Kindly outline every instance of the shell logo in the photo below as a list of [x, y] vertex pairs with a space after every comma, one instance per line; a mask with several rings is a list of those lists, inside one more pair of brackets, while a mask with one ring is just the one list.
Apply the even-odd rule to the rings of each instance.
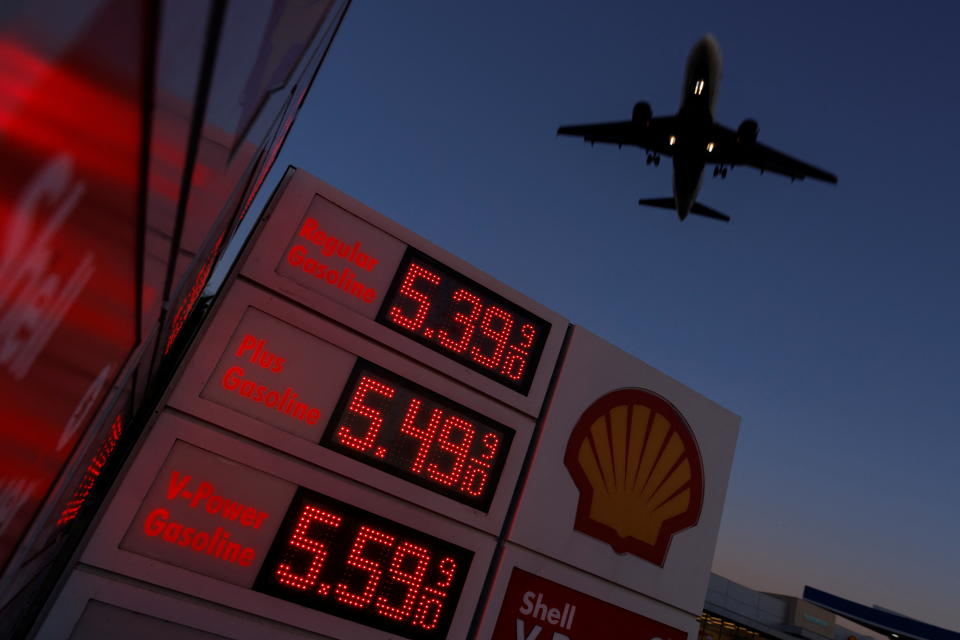
[[621, 389], [609, 393], [593, 403], [581, 416], [572, 431], [565, 454], [564, 462], [580, 492], [574, 529], [608, 543], [618, 553], [630, 553], [660, 566], [664, 564], [673, 534], [698, 523], [703, 500], [703, 470], [698, 446], [686, 421], [667, 400], [649, 391], [640, 389]]

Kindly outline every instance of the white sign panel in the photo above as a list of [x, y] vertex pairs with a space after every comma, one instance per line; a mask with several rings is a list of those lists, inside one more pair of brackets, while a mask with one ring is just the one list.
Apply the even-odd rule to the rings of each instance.
[[539, 413], [568, 324], [563, 318], [387, 218], [298, 169], [285, 177], [267, 211], [267, 221], [243, 260], [242, 275], [368, 337], [404, 353], [416, 360], [534, 417]]
[[576, 326], [543, 425], [542, 433], [509, 540], [697, 615], [702, 610], [740, 418], [669, 377], [583, 329]]
[[494, 538], [429, 512], [197, 422], [166, 412], [162, 413], [82, 556], [82, 562], [243, 611], [344, 640], [381, 638], [386, 633], [415, 640], [434, 640], [465, 635], [493, 552]]
[[697, 638], [698, 624], [692, 616], [620, 586], [508, 543], [503, 554], [477, 636], [485, 640], [595, 640], [693, 640]]
[[271, 296], [255, 285], [239, 280], [232, 283], [173, 392], [170, 405], [272, 447], [493, 534], [500, 531], [535, 424], [533, 419], [461, 384], [284, 299]]

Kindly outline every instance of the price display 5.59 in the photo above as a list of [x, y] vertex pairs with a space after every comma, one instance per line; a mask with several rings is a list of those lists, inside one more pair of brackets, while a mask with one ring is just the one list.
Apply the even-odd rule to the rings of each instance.
[[455, 360], [516, 391], [525, 394], [529, 391], [550, 325], [542, 319], [495, 293], [409, 247], [377, 317], [379, 322]]
[[255, 590], [415, 640], [445, 638], [473, 556], [473, 552], [332, 498], [301, 488], [296, 495], [267, 554], [254, 586]]

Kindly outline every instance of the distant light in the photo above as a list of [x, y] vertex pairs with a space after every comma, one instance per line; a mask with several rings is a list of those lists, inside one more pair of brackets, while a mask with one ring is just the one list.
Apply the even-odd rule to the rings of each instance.
[[701, 95], [705, 84], [704, 80], [697, 80], [694, 86], [694, 95]]
[[676, 137], [672, 135], [669, 138], [669, 145], [672, 146], [676, 143]]
[[708, 152], [712, 152], [714, 148], [715, 145], [714, 142], [708, 142], [706, 148]]

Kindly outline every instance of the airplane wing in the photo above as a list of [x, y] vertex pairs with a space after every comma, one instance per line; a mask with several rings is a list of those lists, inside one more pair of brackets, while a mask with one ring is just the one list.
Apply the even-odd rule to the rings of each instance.
[[585, 125], [565, 126], [558, 128], [557, 134], [581, 137], [587, 142], [635, 146], [668, 156], [672, 155], [672, 148], [669, 143], [669, 138], [675, 127], [675, 117], [669, 116], [652, 118], [645, 127], [632, 121], [625, 121]]
[[837, 176], [784, 154], [762, 144], [740, 139], [737, 132], [714, 123], [715, 148], [707, 156], [708, 162], [712, 164], [739, 165], [748, 165], [763, 171], [771, 171], [795, 179], [812, 178], [835, 184], [838, 182]]

